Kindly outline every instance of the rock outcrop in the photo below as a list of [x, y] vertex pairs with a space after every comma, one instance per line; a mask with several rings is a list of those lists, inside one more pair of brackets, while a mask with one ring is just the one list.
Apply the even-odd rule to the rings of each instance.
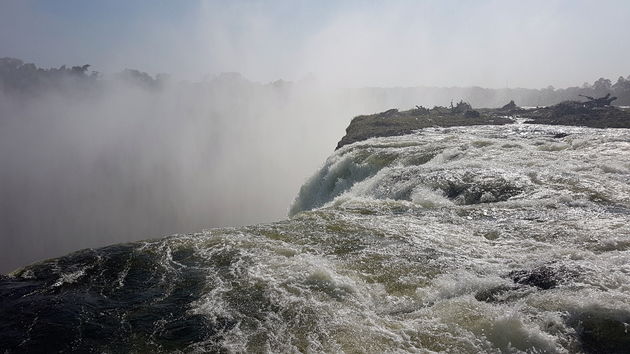
[[461, 101], [455, 106], [451, 103], [451, 107], [436, 106], [431, 109], [420, 106], [407, 111], [392, 109], [383, 112], [370, 115], [363, 115], [355, 117], [346, 129], [346, 135], [338, 142], [336, 150], [345, 145], [375, 137], [404, 135], [423, 128], [482, 125], [501, 125], [514, 123], [516, 118], [527, 118], [526, 124], [538, 124], [580, 126], [599, 128], [630, 128], [630, 110], [609, 105], [615, 98], [608, 95], [600, 98], [587, 97], [588, 101], [565, 101], [552, 106], [527, 109], [518, 107], [513, 100], [501, 108], [493, 109], [473, 109], [468, 103]]
[[485, 114], [475, 110], [467, 103], [461, 102], [451, 108], [440, 106], [429, 109], [419, 106], [414, 109], [406, 111], [399, 111], [394, 109], [375, 114], [358, 116], [353, 119], [346, 130], [346, 134], [337, 145], [337, 149], [348, 144], [374, 137], [403, 135], [419, 129], [430, 127], [444, 127], [492, 124], [496, 125], [513, 123], [512, 119], [491, 114]]

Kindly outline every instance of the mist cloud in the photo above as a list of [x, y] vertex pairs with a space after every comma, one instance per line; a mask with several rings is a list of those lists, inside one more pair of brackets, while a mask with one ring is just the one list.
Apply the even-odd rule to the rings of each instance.
[[269, 222], [286, 217], [287, 209], [301, 184], [334, 147], [350, 118], [356, 114], [382, 108], [382, 99], [368, 104], [357, 95], [347, 95], [335, 90], [323, 90], [314, 83], [277, 82], [265, 84], [250, 81], [236, 73], [223, 74], [209, 80], [190, 83], [166, 79], [160, 80], [133, 70], [99, 79], [80, 73], [82, 68], [41, 70], [28, 63], [22, 69], [11, 69], [1, 75], [0, 96], [0, 231], [3, 245], [0, 257], [0, 272], [46, 257], [58, 256], [76, 249], [195, 231], [205, 228]]
[[[627, 74], [630, 50], [623, 42], [630, 25], [626, 18], [629, 6], [624, 0], [603, 3], [558, 1], [506, 2], [502, 1], [425, 3], [409, 1], [376, 2], [246, 1], [49, 2], [37, 0], [7, 0], [0, 3], [0, 56], [18, 57], [45, 67], [91, 64], [102, 76], [87, 88], [69, 84], [16, 94], [0, 88], [0, 229], [2, 244], [0, 271], [77, 249], [220, 226], [248, 224], [282, 219], [300, 185], [324, 160], [337, 143], [352, 116], [395, 108], [406, 109], [417, 105], [446, 105], [451, 100], [465, 99], [475, 106], [499, 106], [514, 98], [520, 105], [536, 105], [573, 97], [574, 91], [488, 91], [478, 88], [429, 89], [423, 86], [564, 87]], [[173, 74], [154, 88], [116, 74], [129, 67], [155, 74]], [[382, 89], [377, 86], [397, 87], [414, 86], [422, 87]]]

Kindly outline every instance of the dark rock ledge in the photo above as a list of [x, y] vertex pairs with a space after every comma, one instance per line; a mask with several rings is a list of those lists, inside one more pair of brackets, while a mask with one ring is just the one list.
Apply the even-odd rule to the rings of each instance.
[[588, 97], [589, 101], [566, 101], [552, 106], [532, 108], [519, 108], [513, 101], [500, 108], [492, 109], [488, 108], [474, 109], [467, 103], [461, 102], [454, 106], [448, 107], [437, 106], [430, 109], [419, 106], [407, 111], [400, 111], [393, 109], [370, 115], [363, 115], [355, 117], [346, 129], [346, 134], [338, 143], [336, 150], [345, 145], [375, 137], [395, 136], [408, 134], [415, 130], [431, 127], [444, 127], [486, 125], [502, 125], [514, 123], [516, 118], [525, 118], [527, 124], [541, 124], [590, 127], [599, 128], [630, 128], [630, 110], [609, 105], [615, 98], [606, 96], [601, 98]]

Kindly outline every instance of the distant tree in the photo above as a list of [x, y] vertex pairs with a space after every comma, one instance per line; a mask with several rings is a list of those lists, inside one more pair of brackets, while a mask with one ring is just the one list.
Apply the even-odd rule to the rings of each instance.
[[614, 85], [612, 85], [613, 90], [618, 91], [630, 91], [630, 80], [625, 79], [623, 76], [620, 76], [617, 81]]
[[23, 65], [23, 61], [15, 58], [5, 57], [4, 58], [0, 58], [0, 70], [15, 70], [22, 65]]
[[50, 90], [58, 91], [61, 90], [78, 90], [78, 92], [85, 92], [88, 88], [93, 87], [98, 75], [86, 75], [90, 65], [74, 66], [68, 69], [64, 64], [58, 68], [51, 68], [47, 69], [39, 68], [31, 63], [25, 63], [19, 59], [11, 58], [0, 58], [0, 86], [4, 92], [11, 93], [26, 94], [31, 97], [35, 97], [40, 93]]
[[156, 80], [150, 75], [148, 73], [133, 69], [126, 69], [116, 75], [117, 78], [124, 81], [141, 87], [148, 88], [155, 88], [157, 85]]
[[603, 78], [601, 78], [594, 82], [594, 83], [592, 88], [597, 91], [606, 91], [611, 89], [612, 85], [611, 80]]
[[612, 87], [613, 92], [619, 99], [615, 103], [619, 105], [630, 105], [630, 76], [626, 79], [620, 76], [617, 81]]
[[90, 66], [89, 64], [85, 64], [87, 65], [79, 66], [73, 66], [70, 71], [73, 74], [81, 75], [85, 75], [87, 71]]

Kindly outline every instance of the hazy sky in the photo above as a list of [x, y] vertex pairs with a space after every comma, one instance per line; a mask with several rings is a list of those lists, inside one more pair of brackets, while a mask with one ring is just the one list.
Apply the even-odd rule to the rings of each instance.
[[237, 71], [255, 81], [269, 81], [281, 78], [294, 81], [312, 73], [322, 82], [348, 86], [413, 86], [417, 85], [509, 87], [562, 87], [591, 82], [602, 76], [613, 79], [630, 74], [630, 46], [627, 39], [630, 28], [630, 1], [327, 1], [271, 0], [267, 1], [65, 0], [1, 0], [0, 5], [0, 56], [14, 56], [44, 66], [90, 63], [100, 72], [114, 72], [129, 67], [153, 73], [168, 72], [185, 79], [196, 79], [226, 71]]

